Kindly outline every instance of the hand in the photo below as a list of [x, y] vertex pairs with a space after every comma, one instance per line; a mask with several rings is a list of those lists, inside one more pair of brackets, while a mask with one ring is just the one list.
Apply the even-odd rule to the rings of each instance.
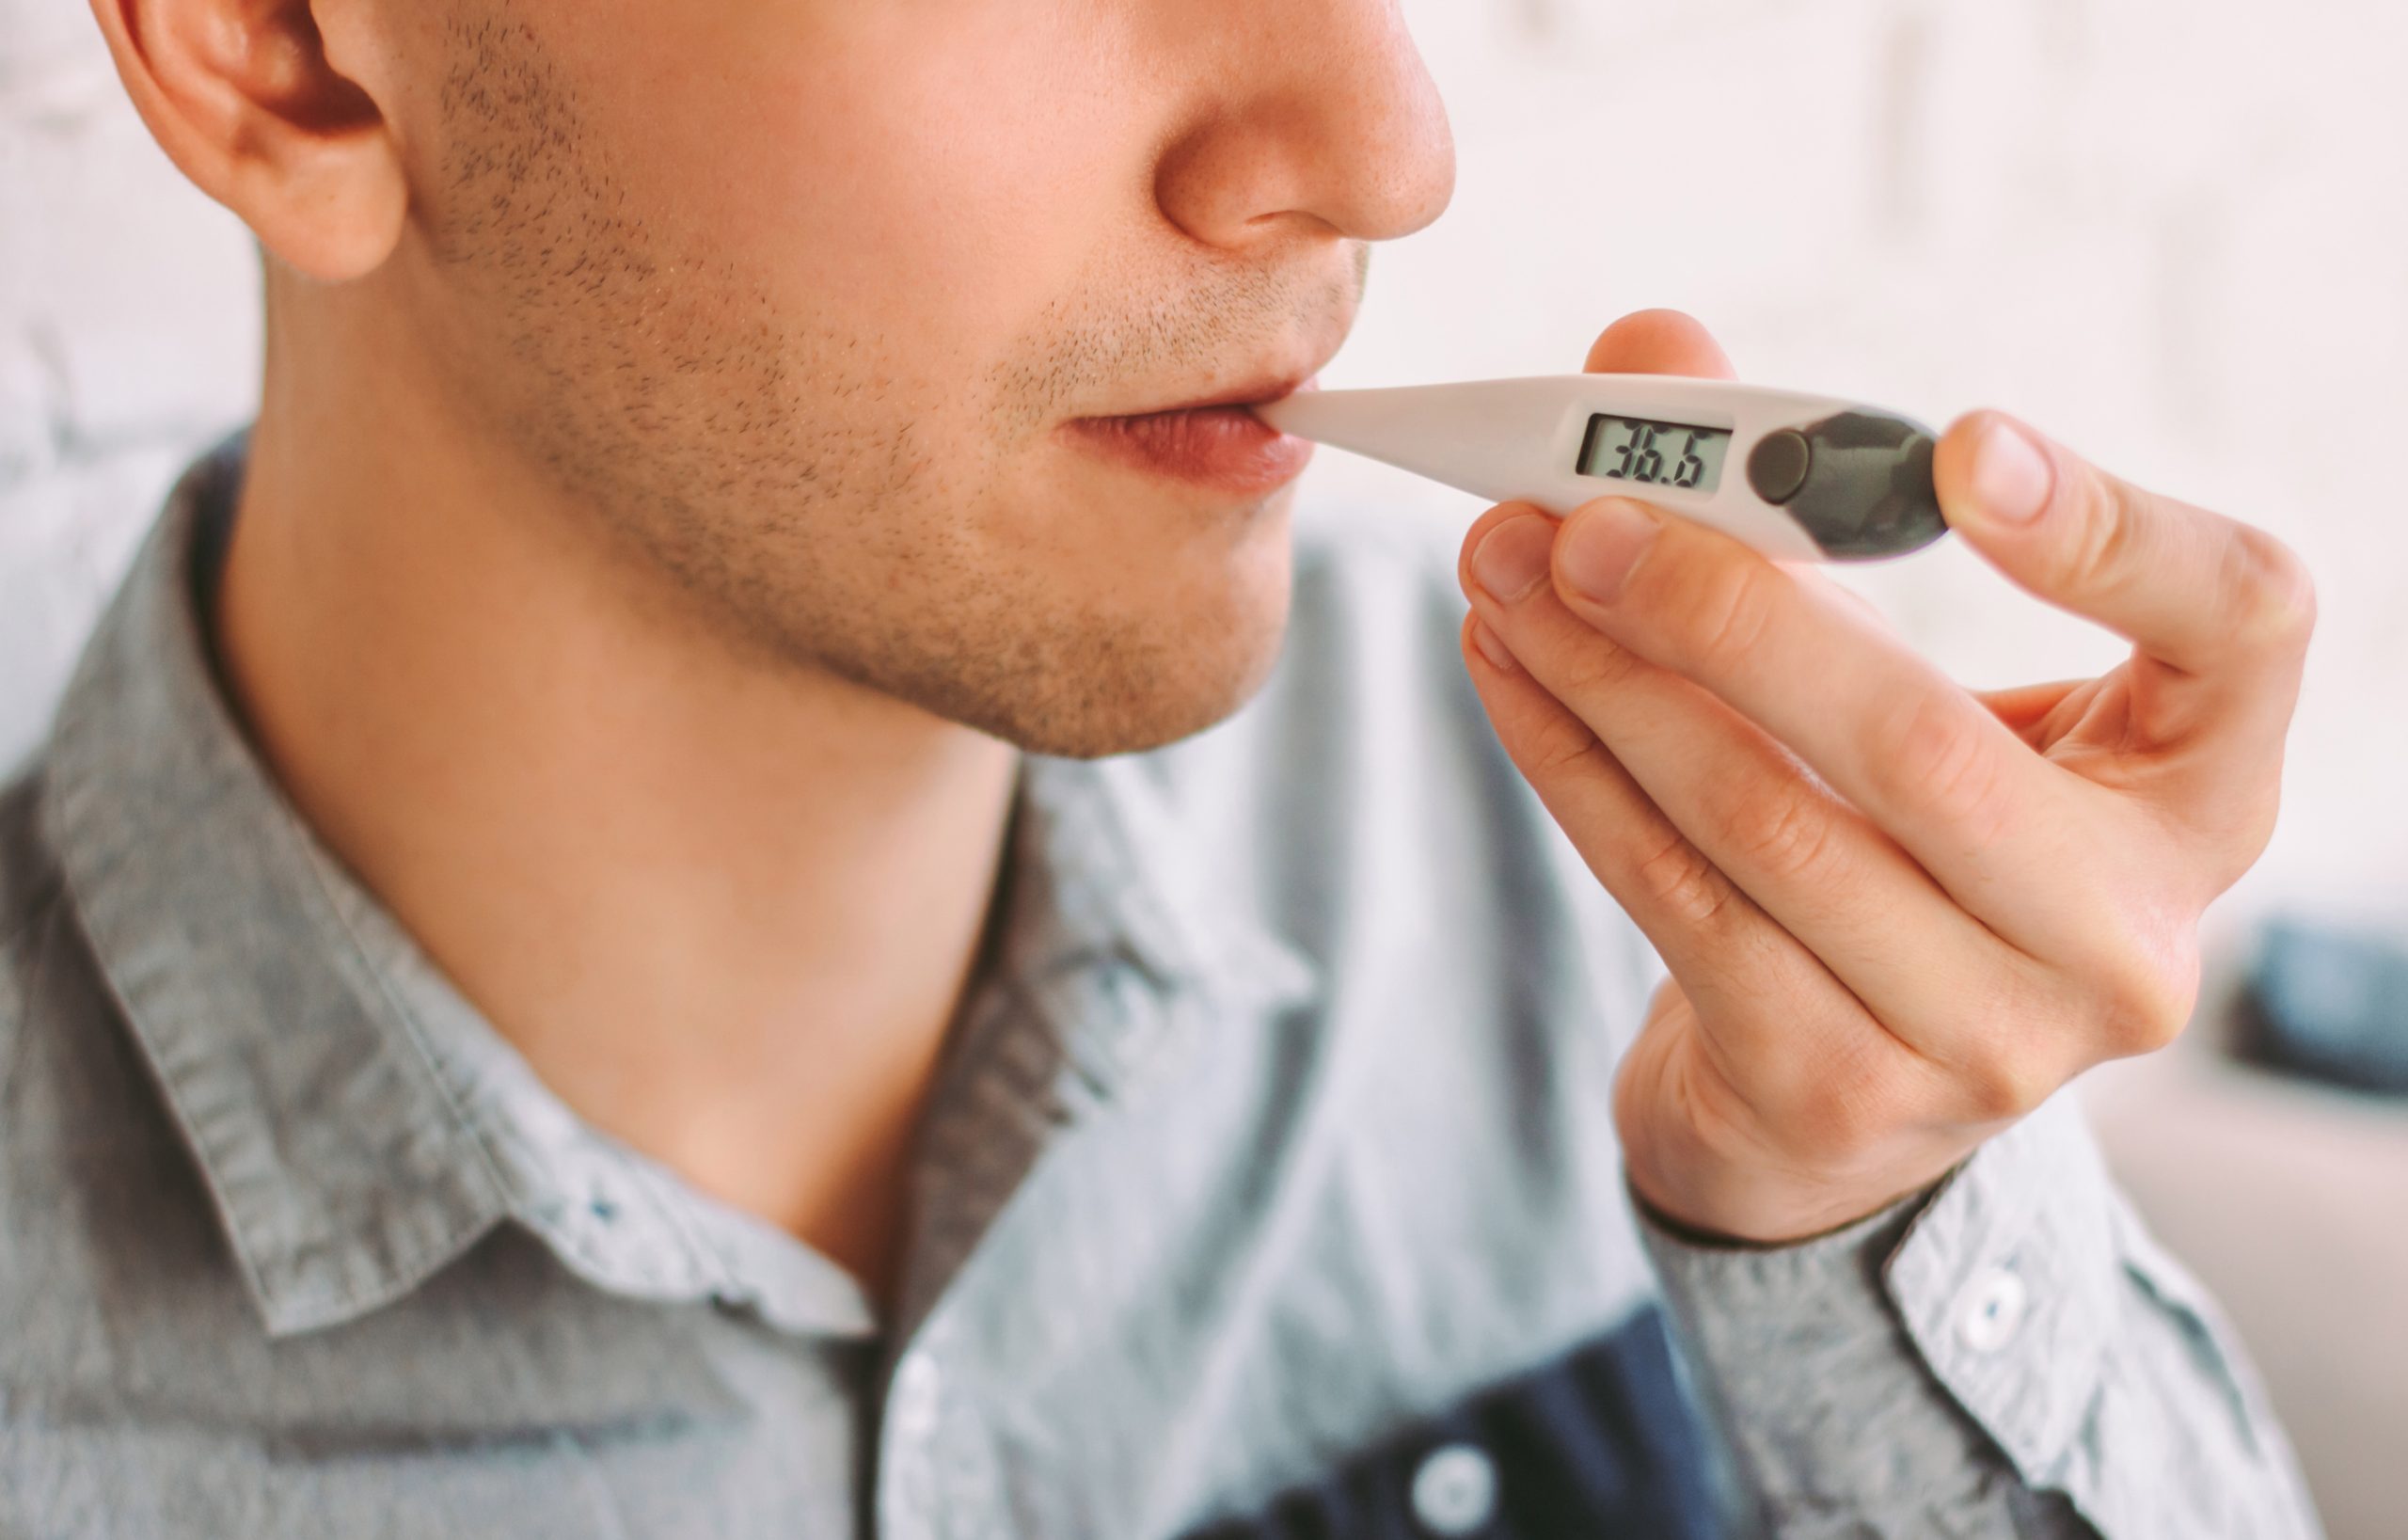
[[[1951, 527], [2012, 581], [2133, 642], [2131, 657], [2104, 677], [1984, 693], [1963, 691], [1896, 641], [1861, 602], [1810, 566], [1778, 564], [1726, 536], [1622, 499], [1599, 500], [1558, 524], [1525, 504], [1496, 506], [1472, 527], [1462, 551], [1465, 662], [1505, 747], [1604, 884], [1654, 942], [1671, 972], [1618, 1075], [1614, 1103], [1631, 1185], [1649, 1205], [1687, 1227], [1738, 1239], [1781, 1243], [1836, 1228], [1922, 1188], [2092, 1064], [2165, 1046], [2185, 1024], [2196, 996], [2198, 917], [2262, 852], [2275, 819], [2282, 753], [2313, 620], [2312, 586], [2295, 555], [2263, 532], [2128, 485], [1991, 411], [1953, 423], [1935, 455], [1939, 500]], [[1674, 311], [1627, 316], [1598, 340], [1589, 369], [1732, 377], [1729, 362], [1697, 323]]]

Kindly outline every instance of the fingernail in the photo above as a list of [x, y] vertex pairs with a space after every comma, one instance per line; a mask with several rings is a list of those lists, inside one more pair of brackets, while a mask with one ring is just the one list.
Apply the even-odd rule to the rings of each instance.
[[1620, 499], [1607, 499], [1589, 505], [1569, 520], [1563, 535], [1564, 547], [1556, 558], [1556, 567], [1569, 586], [1593, 602], [1609, 603], [1616, 599], [1661, 528], [1659, 517], [1641, 505]]
[[1993, 418], [1977, 439], [1971, 484], [1978, 511], [1994, 521], [2016, 525], [2030, 523], [2047, 505], [2052, 493], [2054, 477], [2052, 463], [2040, 447], [2023, 431], [2004, 418]]
[[1513, 656], [1493, 630], [1475, 616], [1470, 622], [1473, 643], [1493, 666], [1501, 671], [1510, 671], [1517, 666]]
[[1477, 548], [1472, 560], [1473, 575], [1479, 585], [1502, 604], [1515, 604], [1546, 577], [1556, 532], [1555, 521], [1540, 514], [1516, 515], [1493, 529]]

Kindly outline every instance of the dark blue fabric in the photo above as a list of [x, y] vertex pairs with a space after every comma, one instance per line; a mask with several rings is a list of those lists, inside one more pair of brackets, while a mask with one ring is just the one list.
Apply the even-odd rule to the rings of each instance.
[[1285, 1492], [1260, 1516], [1221, 1522], [1190, 1535], [1189, 1540], [1422, 1540], [1432, 1532], [1417, 1518], [1412, 1492], [1416, 1476], [1432, 1452], [1452, 1444], [1471, 1445], [1488, 1457], [1497, 1476], [1494, 1516], [1474, 1533], [1483, 1540], [1716, 1540], [1722, 1532], [1714, 1498], [1705, 1434], [1680, 1378], [1660, 1310], [1651, 1307], [1634, 1315], [1624, 1326], [1536, 1371], [1478, 1393], [1354, 1458], [1316, 1484]]

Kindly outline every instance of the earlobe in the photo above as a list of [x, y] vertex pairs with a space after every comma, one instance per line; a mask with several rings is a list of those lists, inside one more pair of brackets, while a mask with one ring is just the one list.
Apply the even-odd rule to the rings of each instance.
[[224, 199], [249, 224], [266, 249], [290, 267], [313, 279], [331, 284], [361, 278], [380, 267], [399, 243], [408, 208], [407, 183], [388, 140], [380, 132], [336, 146], [305, 145], [272, 165], [250, 159], [237, 160], [232, 171], [241, 191]]
[[[322, 0], [90, 0], [126, 89], [157, 142], [190, 181], [246, 222], [268, 250], [297, 272], [327, 283], [356, 278], [379, 267], [399, 241], [408, 208], [407, 183], [395, 137], [371, 87], [336, 67], [320, 23], [330, 18], [356, 28], [368, 21], [356, 8], [325, 5]], [[373, 55], [372, 44], [345, 55]]]

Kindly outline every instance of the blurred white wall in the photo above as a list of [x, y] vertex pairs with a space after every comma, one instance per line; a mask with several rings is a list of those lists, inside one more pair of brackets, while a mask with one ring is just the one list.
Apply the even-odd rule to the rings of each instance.
[[[1342, 386], [1576, 369], [1593, 332], [1626, 310], [1675, 305], [1705, 321], [1749, 377], [1882, 402], [1940, 423], [1976, 405], [2014, 409], [2123, 475], [2276, 529], [2305, 554], [2320, 581], [2324, 614], [2293, 744], [2283, 824], [2263, 864], [2218, 913], [2220, 933], [2276, 904], [2408, 915], [2408, 6], [2390, 0], [1404, 0], [1452, 110], [1462, 156], [1457, 203], [1441, 225], [1380, 255], [1362, 327], [1326, 382]], [[259, 326], [248, 238], [174, 175], [122, 99], [77, 0], [0, 0], [0, 762], [31, 742], [79, 636], [181, 460], [248, 411]], [[2285, 1350], [2269, 1370], [2322, 1476], [2336, 1536], [2396, 1532], [2407, 1476], [2377, 1452], [2401, 1426], [2400, 1375], [2366, 1365], [2406, 1362], [2399, 1254], [2336, 1249], [2394, 1232], [2397, 1179], [2353, 1207], [2331, 1188], [2358, 1157], [2338, 1151], [2315, 1167], [2228, 1161], [2276, 1174], [2258, 1212], [2289, 1215], [2267, 1272], [2269, 1229], [2218, 1192], [2149, 1189], [2148, 1149], [2305, 1151], [2293, 1130], [2348, 1121], [2270, 1104], [2239, 1117], [2166, 1081], [2155, 1123], [2132, 1117], [2111, 1128], [2154, 1216], [2207, 1215], [2183, 1237], [2236, 1308], [2259, 1299], [2252, 1337]], [[1954, 545], [1858, 579], [1916, 643], [1975, 685], [2093, 673], [2117, 656], [2111, 642], [2018, 595]], [[1329, 452], [1305, 491], [1460, 525], [1470, 500]], [[2320, 1322], [2318, 1274], [2382, 1281]], [[2358, 1147], [2398, 1163], [2396, 1122]]]
[[78, 0], [0, 0], [0, 768], [13, 762], [38, 733], [81, 636], [183, 458], [216, 433], [248, 416], [254, 399], [259, 329], [255, 257], [243, 227], [187, 185], [157, 150], [120, 90], [87, 8]]
[[[1439, 226], [1379, 256], [1359, 338], [1324, 378], [1333, 386], [1576, 369], [1595, 330], [1624, 310], [1665, 304], [1700, 316], [1750, 378], [1883, 402], [1939, 424], [1979, 405], [2013, 409], [2121, 475], [2274, 529], [2305, 553], [2320, 581], [2322, 615], [2275, 845], [2219, 920], [2277, 903], [2400, 912], [2408, 896], [2408, 6], [2383, 0], [1407, 0], [1458, 128], [1461, 191]], [[1862, 582], [1907, 634], [1968, 683], [1989, 685], [2094, 673], [2120, 655], [2110, 639], [2017, 595], [1955, 544], [1867, 575]], [[1464, 516], [1465, 500], [1334, 453], [1316, 470], [1322, 484]]]

